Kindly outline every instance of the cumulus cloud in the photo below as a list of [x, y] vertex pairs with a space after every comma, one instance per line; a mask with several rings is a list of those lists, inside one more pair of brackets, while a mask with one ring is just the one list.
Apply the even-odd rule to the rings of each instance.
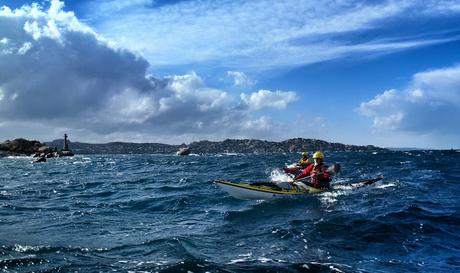
[[234, 87], [235, 86], [242, 87], [246, 87], [253, 86], [256, 82], [250, 79], [245, 73], [237, 71], [227, 71], [227, 76], [231, 78], [232, 78]]
[[[252, 117], [253, 111], [266, 107], [285, 108], [287, 104], [295, 101], [297, 95], [292, 92], [262, 90], [256, 93], [238, 98], [225, 91], [207, 86], [201, 77], [194, 72], [184, 75], [173, 75], [161, 79], [148, 74], [149, 63], [142, 57], [128, 50], [114, 46], [76, 18], [74, 14], [63, 10], [63, 2], [52, 0], [47, 8], [36, 4], [13, 10], [3, 7], [0, 11], [0, 122], [3, 129], [10, 130], [17, 128], [54, 128], [49, 134], [71, 130], [82, 140], [95, 139], [113, 140], [119, 138], [142, 140], [162, 139], [166, 142], [205, 138], [220, 136], [227, 137], [236, 135], [248, 137], [266, 133], [268, 129], [278, 126], [269, 118]], [[243, 103], [249, 107], [240, 107]], [[43, 132], [36, 135], [47, 135]]]
[[460, 64], [456, 66], [422, 72], [415, 74], [408, 86], [405, 90], [399, 91], [394, 89], [385, 91], [371, 100], [366, 102], [362, 102], [357, 111], [363, 115], [373, 119], [373, 125], [376, 130], [389, 130], [427, 134], [451, 134], [455, 135], [460, 133], [460, 107]]
[[242, 103], [246, 106], [251, 110], [259, 110], [265, 108], [270, 108], [285, 109], [289, 103], [295, 102], [298, 98], [297, 93], [290, 91], [286, 92], [282, 91], [277, 91], [273, 92], [269, 90], [258, 90], [260, 91], [249, 94], [250, 95], [243, 93], [239, 96], [241, 96]]
[[52, 1], [48, 10], [43, 10], [36, 5], [12, 11], [4, 7], [0, 12], [0, 36], [9, 42], [0, 45], [0, 86], [3, 90], [4, 96], [0, 110], [0, 117], [13, 119], [69, 117], [90, 115], [105, 105], [112, 96], [127, 88], [134, 88], [140, 91], [151, 88], [152, 83], [145, 78], [145, 73], [149, 63], [129, 52], [109, 47], [84, 25], [80, 24], [73, 14], [62, 10], [62, 2]]

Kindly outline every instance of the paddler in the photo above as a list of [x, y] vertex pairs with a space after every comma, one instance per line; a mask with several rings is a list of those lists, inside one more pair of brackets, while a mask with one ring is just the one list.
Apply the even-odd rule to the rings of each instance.
[[309, 165], [310, 165], [310, 160], [307, 152], [302, 152], [301, 155], [301, 157], [296, 165], [292, 167], [284, 167], [283, 169], [285, 173], [292, 174], [296, 175], [297, 174]]
[[[318, 151], [313, 154], [314, 163], [308, 166], [298, 175], [294, 178], [294, 182], [297, 181], [302, 181], [304, 184], [317, 188], [322, 189], [330, 187], [331, 176], [328, 170], [328, 166], [323, 163], [324, 159], [324, 154], [320, 151]], [[310, 181], [303, 181], [306, 176], [310, 176]]]
[[302, 168], [306, 168], [306, 167], [311, 164], [310, 163], [309, 157], [307, 152], [302, 152], [301, 157], [297, 165], [301, 166]]

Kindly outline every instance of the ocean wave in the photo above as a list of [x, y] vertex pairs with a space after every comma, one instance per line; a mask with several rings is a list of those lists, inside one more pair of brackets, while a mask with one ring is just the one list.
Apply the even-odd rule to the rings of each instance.
[[[342, 163], [343, 169], [334, 182], [350, 182], [382, 174], [386, 178], [374, 185], [357, 189], [345, 188], [330, 192], [264, 201], [246, 201], [233, 198], [211, 182], [220, 178], [233, 181], [268, 181], [272, 171], [297, 160], [298, 154], [258, 155], [203, 155], [192, 157], [179, 157], [171, 155], [86, 155], [73, 158], [61, 158], [39, 165], [30, 163], [30, 159], [0, 159], [0, 257], [2, 269], [7, 272], [188, 272], [427, 272], [458, 272], [460, 212], [458, 181], [460, 174], [460, 153], [436, 151], [429, 152], [415, 151], [410, 155], [399, 152], [377, 153], [329, 153], [328, 160]], [[86, 164], [73, 164], [74, 161], [86, 161]]]

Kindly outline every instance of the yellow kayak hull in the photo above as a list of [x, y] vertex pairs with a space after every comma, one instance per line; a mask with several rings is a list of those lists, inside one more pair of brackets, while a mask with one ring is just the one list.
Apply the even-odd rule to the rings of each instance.
[[302, 186], [302, 187], [294, 185], [289, 188], [281, 188], [270, 182], [240, 183], [223, 180], [217, 180], [213, 182], [218, 185], [230, 195], [236, 198], [246, 200], [265, 200], [289, 196], [297, 196], [307, 194], [321, 193], [325, 191], [343, 189], [356, 189], [370, 185], [383, 179], [382, 177], [372, 179], [368, 179], [352, 182], [332, 184], [331, 188], [325, 189], [320, 189], [308, 186]]
[[289, 189], [281, 188], [274, 186], [269, 186], [269, 183], [262, 183], [265, 185], [257, 185], [257, 183], [252, 184], [246, 183], [237, 183], [229, 181], [217, 180], [215, 184], [219, 185], [222, 189], [232, 196], [239, 199], [248, 200], [264, 200], [277, 198], [285, 196], [295, 196], [312, 193], [316, 193], [324, 191], [324, 190], [311, 187], [307, 186], [306, 188], [297, 187], [293, 187]]

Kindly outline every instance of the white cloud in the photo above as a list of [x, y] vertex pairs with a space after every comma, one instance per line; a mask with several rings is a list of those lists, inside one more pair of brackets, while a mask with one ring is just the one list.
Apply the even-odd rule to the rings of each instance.
[[[243, 1], [223, 0], [218, 2], [207, 0], [203, 1], [181, 1], [174, 4], [162, 6], [133, 4], [129, 5], [129, 1], [123, 1], [123, 5], [115, 4], [115, 1], [105, 2], [90, 2], [87, 6], [89, 20], [100, 32], [127, 47], [140, 52], [155, 66], [168, 65], [180, 65], [203, 62], [211, 62], [232, 68], [266, 69], [281, 66], [291, 66], [307, 64], [341, 57], [350, 54], [365, 52], [387, 53], [398, 50], [445, 42], [460, 37], [439, 38], [409, 39], [393, 37], [392, 41], [378, 40], [371, 34], [369, 39], [357, 43], [351, 38], [354, 33], [384, 28], [386, 21], [400, 18], [410, 13], [412, 17], [429, 16], [458, 13], [458, 3], [447, 1], [386, 1], [377, 4], [367, 1], [305, 1], [301, 0], [287, 1], [275, 1], [265, 0]], [[109, 12], [103, 14], [98, 10], [113, 7], [117, 16]], [[441, 8], [433, 9], [438, 3]]]
[[270, 107], [280, 109], [285, 109], [289, 103], [297, 101], [298, 97], [296, 93], [291, 91], [286, 92], [282, 91], [277, 91], [273, 92], [269, 90], [260, 90], [257, 92], [255, 92], [248, 95], [243, 93], [240, 95], [243, 103], [245, 105], [251, 110], [258, 110]]
[[23, 44], [21, 48], [19, 48], [18, 53], [19, 55], [23, 55], [27, 53], [32, 47], [32, 44], [29, 42], [27, 42]]
[[232, 78], [233, 80], [233, 85], [239, 87], [248, 87], [253, 86], [256, 82], [250, 79], [245, 73], [237, 71], [227, 71], [227, 76]]
[[165, 90], [169, 91], [170, 95], [161, 99], [160, 104], [160, 110], [163, 112], [167, 112], [171, 109], [176, 110], [179, 106], [184, 108], [181, 112], [193, 111], [197, 111], [201, 113], [211, 112], [211, 111], [216, 110], [220, 111], [224, 108], [229, 106], [232, 102], [232, 101], [228, 94], [224, 91], [207, 87], [199, 76], [194, 71], [192, 73], [185, 75], [167, 77], [167, 83]]
[[139, 90], [127, 89], [115, 94], [109, 98], [106, 107], [106, 113], [103, 113], [109, 115], [112, 122], [129, 123], [137, 123], [141, 124], [154, 115], [156, 111], [155, 103], [152, 97], [143, 95], [137, 91]]
[[431, 134], [444, 135], [442, 134], [459, 135], [460, 133], [460, 94], [460, 64], [456, 66], [428, 71], [418, 73], [414, 75], [412, 80], [405, 91], [390, 90], [383, 92], [370, 101], [361, 103], [357, 111], [364, 115], [373, 119], [374, 129], [383, 131], [390, 130], [414, 133]]
[[242, 123], [242, 127], [247, 130], [253, 130], [269, 132], [275, 128], [277, 126], [273, 123], [272, 119], [266, 116], [262, 116], [262, 117], [252, 120], [248, 120]]
[[[70, 132], [80, 140], [92, 141], [129, 140], [150, 141], [154, 138], [166, 142], [180, 142], [205, 138], [211, 139], [237, 136], [246, 137], [269, 136], [268, 129], [280, 127], [268, 117], [258, 117], [254, 111], [267, 107], [284, 108], [287, 104], [296, 100], [296, 94], [292, 92], [262, 90], [246, 97], [244, 101], [225, 91], [207, 86], [203, 79], [194, 72], [183, 75], [174, 75], [160, 79], [148, 74], [149, 63], [143, 58], [127, 50], [114, 47], [79, 21], [74, 14], [62, 10], [62, 2], [51, 1], [47, 10], [36, 4], [15, 10], [4, 8], [0, 11], [0, 61], [0, 121], [4, 129], [0, 130], [0, 136], [11, 136], [13, 132], [24, 133], [30, 127], [38, 136], [50, 139], [61, 136], [63, 132]], [[20, 136], [26, 137], [34, 133], [28, 133]], [[248, 107], [239, 107], [245, 103]]]

